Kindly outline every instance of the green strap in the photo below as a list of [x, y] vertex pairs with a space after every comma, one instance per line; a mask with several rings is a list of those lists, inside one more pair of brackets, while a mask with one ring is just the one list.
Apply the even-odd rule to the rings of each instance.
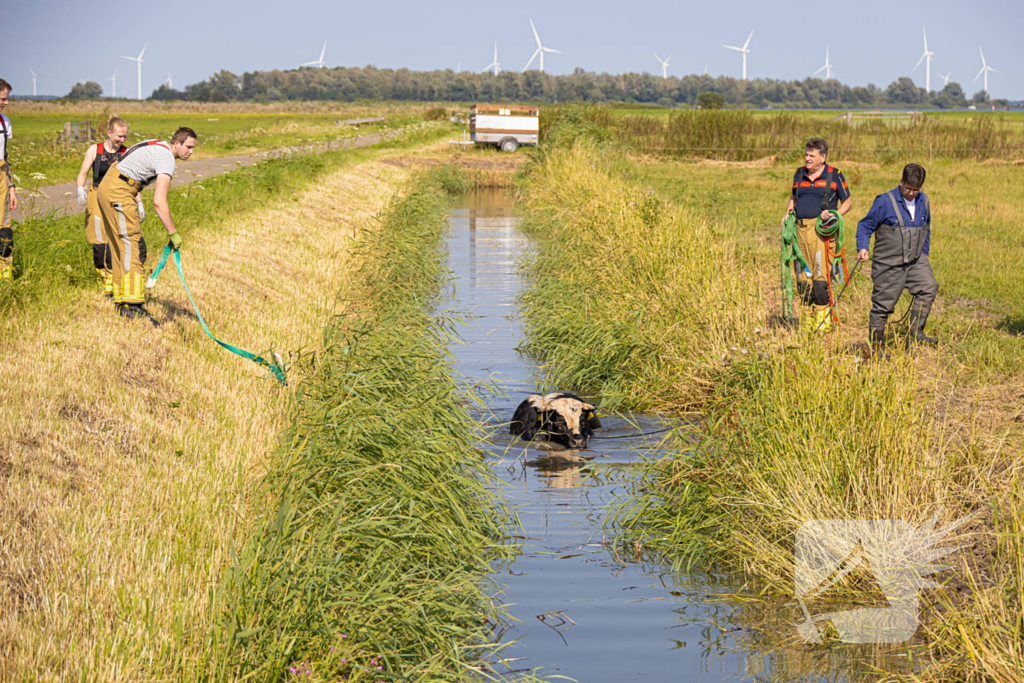
[[[836, 210], [830, 210], [829, 213], [833, 215], [837, 220], [832, 229], [826, 229], [820, 215], [817, 219], [815, 231], [821, 236], [827, 239], [835, 238], [836, 254], [843, 254], [845, 239], [845, 228], [843, 216]], [[841, 256], [828, 256], [828, 267], [834, 282], [844, 282], [844, 277], [841, 265]]]
[[264, 366], [273, 372], [282, 385], [288, 385], [283, 369], [279, 364], [269, 362], [263, 358], [224, 342], [218, 339], [211, 333], [197, 307], [188, 287], [182, 270], [180, 252], [167, 245], [164, 250], [162, 257], [151, 277], [146, 284], [146, 289], [152, 289], [155, 285], [160, 274], [169, 256], [173, 252], [175, 265], [187, 295], [200, 322], [207, 335], [222, 347], [231, 352]]
[[791, 319], [793, 307], [793, 280], [792, 264], [798, 263], [809, 279], [811, 276], [811, 272], [800, 250], [797, 238], [796, 218], [795, 213], [791, 212], [782, 226], [780, 263], [783, 297], [783, 318], [787, 320]]

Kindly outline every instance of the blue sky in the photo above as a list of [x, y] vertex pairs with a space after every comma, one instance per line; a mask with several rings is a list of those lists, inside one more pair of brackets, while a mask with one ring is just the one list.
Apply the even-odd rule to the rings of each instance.
[[981, 89], [979, 45], [996, 71], [988, 76], [991, 96], [1024, 100], [1024, 51], [1017, 35], [1024, 24], [1024, 0], [905, 2], [805, 3], [722, 0], [715, 2], [574, 2], [500, 1], [350, 3], [321, 0], [265, 1], [210, 0], [184, 4], [175, 19], [175, 3], [75, 2], [68, 0], [15, 0], [4, 10], [4, 55], [0, 75], [14, 85], [16, 93], [31, 93], [30, 67], [38, 73], [38, 94], [64, 95], [76, 81], [95, 80], [110, 94], [110, 76], [117, 70], [119, 95], [136, 95], [136, 65], [118, 56], [136, 55], [148, 41], [143, 68], [143, 94], [148, 95], [172, 72], [176, 88], [203, 79], [222, 68], [238, 73], [275, 68], [288, 69], [317, 59], [325, 39], [327, 66], [364, 66], [426, 70], [441, 68], [480, 70], [491, 61], [495, 39], [503, 69], [522, 70], [536, 47], [528, 20], [532, 17], [545, 44], [565, 53], [546, 55], [545, 66], [549, 73], [569, 73], [576, 67], [598, 72], [661, 71], [652, 53], [671, 57], [670, 76], [704, 72], [740, 77], [741, 57], [721, 44], [741, 45], [753, 27], [748, 78], [803, 79], [822, 65], [828, 43], [836, 78], [850, 85], [875, 84], [883, 88], [903, 75], [924, 86], [924, 65], [912, 71], [923, 51], [921, 25], [927, 26], [929, 47], [934, 53], [932, 89], [942, 87], [938, 74], [952, 71], [951, 80], [961, 83], [969, 96]]

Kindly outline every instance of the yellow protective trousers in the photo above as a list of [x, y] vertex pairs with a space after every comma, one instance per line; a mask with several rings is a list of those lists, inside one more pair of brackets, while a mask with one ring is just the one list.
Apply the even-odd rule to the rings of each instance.
[[796, 220], [798, 246], [811, 272], [811, 276], [807, 277], [800, 267], [796, 267], [797, 288], [802, 295], [805, 303], [813, 305], [815, 312], [823, 311], [829, 307], [828, 287], [830, 275], [827, 254], [828, 241], [817, 233], [815, 229], [817, 218]]
[[99, 208], [97, 187], [93, 186], [89, 191], [85, 216], [85, 233], [87, 242], [91, 245], [93, 254], [94, 267], [105, 292], [109, 294], [113, 294], [113, 282], [111, 258], [104, 238], [103, 219]]
[[0, 201], [2, 201], [2, 221], [0, 221], [0, 280], [12, 279], [13, 252], [13, 231], [11, 227], [10, 205], [9, 201], [10, 187], [7, 176], [7, 162], [0, 158]]
[[115, 163], [104, 177], [97, 191], [97, 203], [102, 217], [104, 240], [110, 253], [113, 283], [113, 299], [116, 304], [143, 304], [145, 299], [143, 266], [146, 258], [146, 245], [142, 235], [137, 206], [137, 198], [142, 184], [121, 175]]

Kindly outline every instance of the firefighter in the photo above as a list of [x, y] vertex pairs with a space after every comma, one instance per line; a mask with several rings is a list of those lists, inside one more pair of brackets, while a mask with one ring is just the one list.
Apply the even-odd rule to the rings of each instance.
[[874, 234], [874, 249], [871, 275], [873, 280], [872, 303], [869, 319], [869, 340], [874, 347], [884, 344], [886, 323], [905, 288], [914, 298], [909, 314], [909, 340], [917, 342], [935, 344], [939, 339], [924, 334], [924, 328], [939, 288], [929, 261], [931, 215], [929, 198], [921, 190], [927, 173], [921, 165], [912, 163], [905, 166], [899, 186], [877, 197], [867, 215], [858, 223], [857, 232], [858, 260], [868, 261], [871, 238]]
[[[79, 205], [85, 207], [85, 232], [87, 241], [92, 247], [94, 266], [105, 291], [108, 295], [113, 295], [113, 283], [110, 257], [103, 235], [102, 218], [97, 201], [97, 188], [112, 164], [119, 160], [127, 149], [123, 144], [127, 137], [129, 129], [127, 122], [117, 117], [111, 117], [107, 125], [107, 141], [88, 148], [77, 178], [77, 195]], [[146, 216], [140, 195], [137, 208], [141, 222]], [[89, 189], [85, 187], [87, 175], [91, 167], [92, 173], [92, 183]]]
[[109, 170], [97, 189], [97, 199], [103, 220], [104, 238], [111, 255], [115, 305], [122, 316], [132, 319], [148, 316], [144, 309], [143, 267], [146, 257], [146, 245], [141, 233], [137, 199], [142, 189], [155, 182], [153, 202], [154, 209], [169, 234], [170, 244], [177, 251], [183, 242], [172, 220], [167, 195], [175, 169], [175, 160], [188, 160], [195, 147], [197, 138], [195, 130], [181, 126], [168, 141], [149, 140], [133, 145]]
[[5, 80], [0, 77], [0, 200], [3, 204], [3, 215], [0, 224], [0, 280], [9, 280], [13, 277], [12, 273], [13, 255], [13, 232], [11, 226], [11, 213], [16, 210], [18, 205], [15, 187], [9, 161], [8, 142], [12, 137], [12, 129], [10, 120], [3, 112], [9, 100], [9, 96], [12, 86]]
[[829, 313], [829, 287], [828, 238], [820, 236], [816, 229], [817, 218], [830, 219], [830, 210], [837, 210], [840, 215], [844, 215], [852, 208], [852, 200], [847, 183], [841, 171], [827, 164], [828, 144], [823, 138], [812, 138], [805, 144], [805, 165], [797, 169], [793, 180], [792, 191], [782, 223], [785, 223], [791, 212], [795, 212], [798, 245], [811, 273], [809, 278], [798, 266], [797, 270], [797, 287], [805, 304], [811, 305], [811, 314], [802, 316], [803, 327], [807, 330], [826, 332], [831, 330], [832, 322]]

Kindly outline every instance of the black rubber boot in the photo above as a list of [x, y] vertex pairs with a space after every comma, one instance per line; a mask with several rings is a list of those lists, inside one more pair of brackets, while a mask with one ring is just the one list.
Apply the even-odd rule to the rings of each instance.
[[933, 345], [937, 345], [939, 341], [937, 337], [926, 336], [923, 331], [927, 320], [927, 314], [923, 315], [914, 315], [915, 311], [912, 312], [909, 322], [910, 333], [909, 336], [909, 341], [917, 343], [921, 343]]
[[120, 304], [118, 307], [118, 311], [121, 316], [131, 320], [149, 317], [141, 304]]
[[887, 350], [887, 342], [885, 329], [869, 328], [869, 343], [863, 353], [864, 360], [888, 360], [890, 356]]

